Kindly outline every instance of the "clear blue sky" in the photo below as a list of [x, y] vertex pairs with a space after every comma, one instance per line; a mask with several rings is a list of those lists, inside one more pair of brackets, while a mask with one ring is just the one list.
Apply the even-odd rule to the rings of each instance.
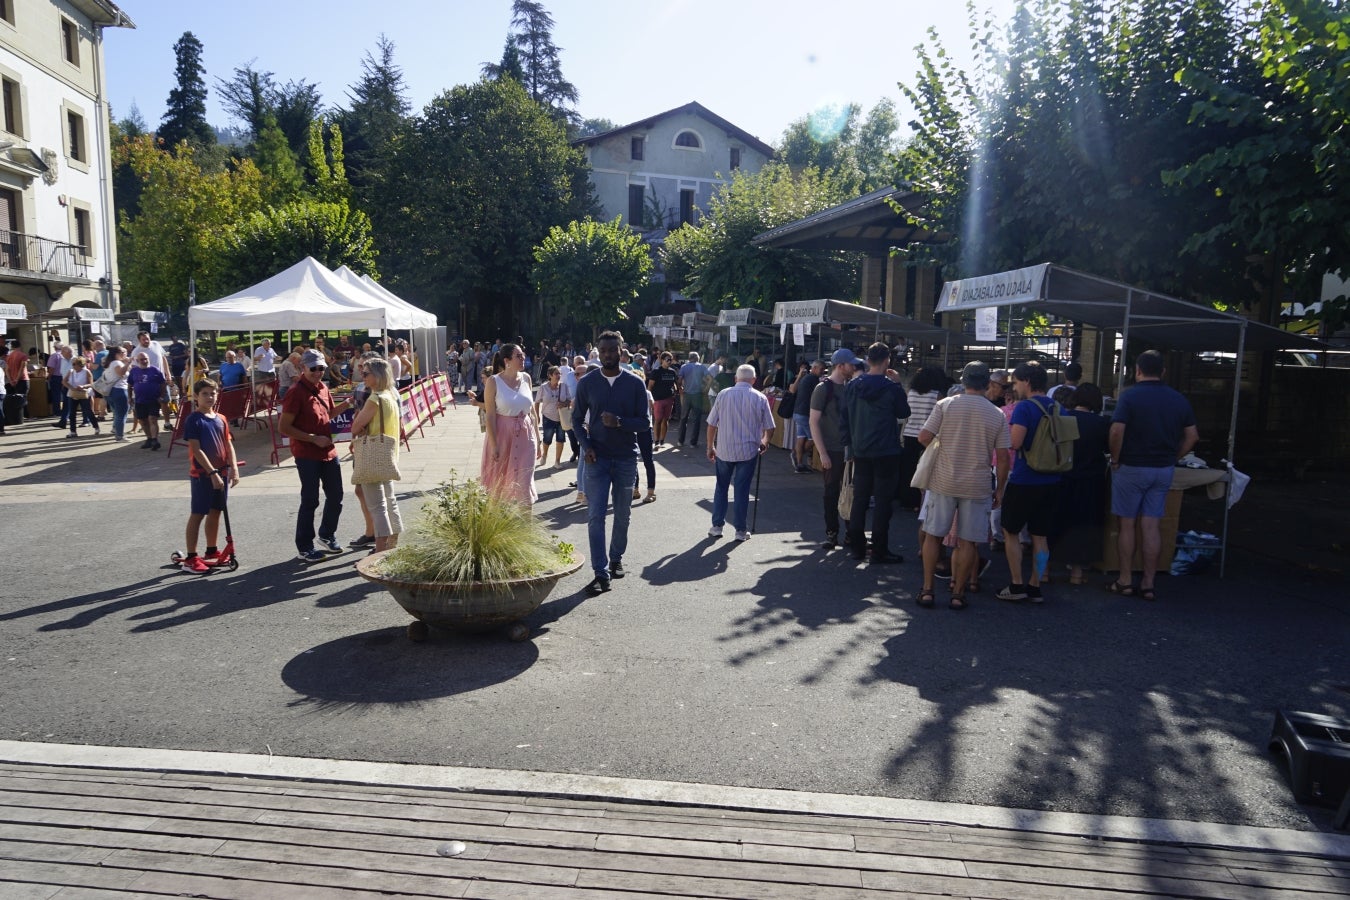
[[[555, 20], [554, 42], [562, 48], [563, 74], [580, 89], [580, 114], [625, 124], [694, 100], [767, 142], [776, 143], [788, 123], [827, 103], [857, 102], [868, 108], [887, 96], [905, 108], [896, 82], [914, 80], [914, 50], [931, 24], [960, 63], [968, 67], [970, 51], [965, 3], [957, 0], [671, 0], [655, 3], [608, 0], [543, 0]], [[216, 77], [229, 78], [234, 68], [250, 63], [284, 82], [298, 78], [319, 85], [325, 106], [346, 105], [346, 89], [360, 74], [360, 62], [383, 32], [394, 42], [415, 111], [447, 88], [477, 80], [482, 62], [499, 60], [510, 21], [510, 0], [228, 0], [116, 0], [139, 27], [106, 31], [108, 90], [115, 117], [125, 116], [134, 102], [152, 129], [160, 121], [174, 78], [173, 43], [187, 30], [202, 41], [210, 97], [207, 116], [213, 126], [231, 125], [215, 95]], [[1015, 0], [977, 0], [977, 7], [1006, 22]]]

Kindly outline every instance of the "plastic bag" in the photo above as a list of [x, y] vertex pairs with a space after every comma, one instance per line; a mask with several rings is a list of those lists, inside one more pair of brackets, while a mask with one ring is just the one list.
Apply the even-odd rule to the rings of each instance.
[[1220, 549], [1220, 540], [1216, 535], [1191, 530], [1177, 536], [1177, 548], [1169, 573], [1174, 576], [1197, 574], [1204, 571], [1217, 559]]

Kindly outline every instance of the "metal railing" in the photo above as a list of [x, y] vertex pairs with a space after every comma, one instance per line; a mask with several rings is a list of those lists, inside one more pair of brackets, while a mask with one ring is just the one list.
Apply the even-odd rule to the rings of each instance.
[[74, 278], [88, 278], [88, 265], [83, 261], [85, 257], [80, 248], [70, 243], [0, 228], [0, 267], [26, 272]]

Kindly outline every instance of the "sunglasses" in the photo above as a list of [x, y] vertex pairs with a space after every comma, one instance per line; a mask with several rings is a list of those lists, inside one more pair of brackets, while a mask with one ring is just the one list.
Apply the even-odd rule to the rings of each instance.
[[325, 366], [313, 366], [309, 367], [308, 371], [312, 373], [325, 371], [327, 367]]

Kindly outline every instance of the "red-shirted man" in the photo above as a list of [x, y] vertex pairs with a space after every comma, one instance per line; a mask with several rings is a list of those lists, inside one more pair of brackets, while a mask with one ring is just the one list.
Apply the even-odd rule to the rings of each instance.
[[[290, 445], [301, 484], [301, 502], [297, 517], [295, 540], [300, 559], [308, 563], [320, 561], [330, 554], [340, 554], [344, 550], [335, 537], [342, 508], [344, 488], [338, 456], [331, 434], [330, 421], [340, 411], [350, 407], [350, 400], [335, 406], [324, 379], [328, 365], [324, 355], [314, 350], [308, 350], [302, 355], [302, 373], [283, 399], [279, 430], [290, 439]], [[315, 547], [314, 515], [318, 507], [321, 487], [324, 495], [324, 504]]]

